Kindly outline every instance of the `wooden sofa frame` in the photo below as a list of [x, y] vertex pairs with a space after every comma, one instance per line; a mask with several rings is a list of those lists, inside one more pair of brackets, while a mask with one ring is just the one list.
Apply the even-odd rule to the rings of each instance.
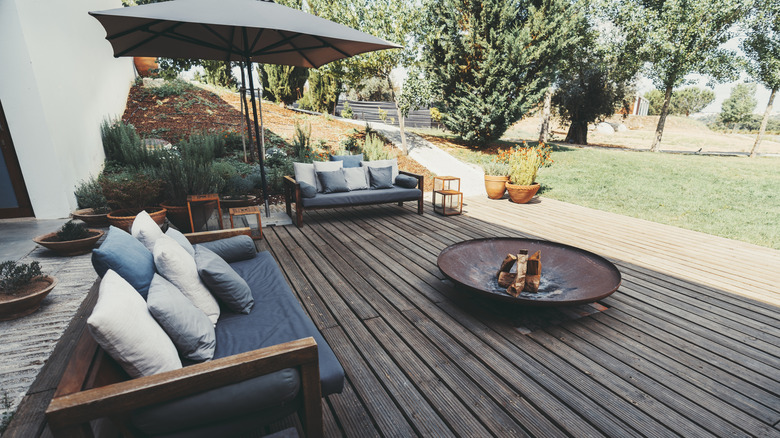
[[[98, 346], [85, 326], [46, 412], [49, 427], [54, 437], [94, 437], [90, 421], [105, 418], [112, 420], [123, 436], [142, 436], [127, 420], [134, 410], [243, 381], [287, 368], [297, 368], [301, 378], [298, 412], [306, 437], [321, 437], [323, 433], [321, 390], [317, 343], [312, 337], [297, 340], [145, 377], [130, 379], [113, 359]], [[188, 239], [193, 243], [209, 241], [241, 234], [252, 235], [249, 228], [187, 234]]]
[[[286, 212], [291, 219], [293, 218], [291, 205], [292, 201], [296, 203], [294, 220], [297, 227], [303, 226], [303, 213], [305, 209], [308, 210], [323, 209], [364, 205], [373, 205], [397, 202], [395, 201], [375, 201], [363, 203], [349, 203], [333, 205], [303, 208], [302, 198], [300, 184], [295, 180], [293, 176], [284, 176], [284, 190], [286, 206]], [[423, 199], [424, 185], [424, 176], [401, 170], [398, 173], [416, 178], [419, 181], [417, 186], [421, 192], [421, 196], [417, 199], [418, 205], [418, 209], [417, 213], [421, 216], [424, 212], [424, 203]], [[402, 206], [404, 201], [399, 201], [397, 205]]]

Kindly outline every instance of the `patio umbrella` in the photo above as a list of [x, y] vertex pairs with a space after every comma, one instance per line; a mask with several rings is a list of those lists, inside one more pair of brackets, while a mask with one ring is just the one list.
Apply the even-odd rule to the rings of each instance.
[[[316, 68], [333, 61], [370, 51], [401, 47], [376, 37], [310, 14], [265, 0], [176, 0], [89, 13], [103, 25], [107, 33], [106, 39], [111, 43], [115, 57], [132, 56], [187, 58], [243, 62], [249, 67], [248, 88], [254, 90], [251, 68], [253, 62]], [[260, 162], [265, 211], [268, 216], [267, 182], [263, 163], [264, 137], [258, 124], [258, 112], [253, 91], [251, 101], [254, 118], [255, 138], [261, 138], [261, 148], [258, 152]]]

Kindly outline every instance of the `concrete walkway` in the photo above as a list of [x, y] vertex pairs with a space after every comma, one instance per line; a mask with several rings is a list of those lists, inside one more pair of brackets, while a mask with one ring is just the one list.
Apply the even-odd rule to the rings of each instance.
[[[484, 172], [479, 166], [461, 161], [414, 133], [406, 132], [407, 145], [409, 150], [408, 156], [415, 160], [434, 174], [461, 177], [461, 190], [465, 196], [486, 196], [484, 185]], [[379, 123], [371, 123], [371, 128], [381, 133], [398, 148], [402, 150], [400, 130], [398, 127]], [[338, 120], [362, 126], [366, 126], [366, 122], [342, 118]]]

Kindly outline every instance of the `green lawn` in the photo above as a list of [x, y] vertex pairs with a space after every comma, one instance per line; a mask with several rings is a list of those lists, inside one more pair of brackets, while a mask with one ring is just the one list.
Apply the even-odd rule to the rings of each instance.
[[[542, 196], [589, 207], [770, 247], [780, 250], [780, 158], [748, 158], [683, 155], [605, 149], [575, 148], [556, 146], [552, 156], [555, 163], [550, 167], [541, 169], [537, 180], [542, 184]], [[448, 151], [462, 160], [477, 162], [486, 158], [483, 153], [456, 146]]]

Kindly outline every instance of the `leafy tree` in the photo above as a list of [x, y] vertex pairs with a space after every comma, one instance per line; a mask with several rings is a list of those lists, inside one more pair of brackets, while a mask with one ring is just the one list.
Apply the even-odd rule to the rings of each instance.
[[648, 100], [649, 105], [648, 110], [648, 115], [659, 115], [663, 106], [664, 100], [664, 92], [658, 89], [654, 89], [649, 91], [645, 93], [643, 97]]
[[262, 79], [264, 95], [273, 101], [287, 105], [291, 105], [301, 97], [302, 97], [304, 86], [309, 76], [309, 71], [307, 68], [291, 66], [265, 64], [261, 66], [258, 65], [257, 70]]
[[392, 89], [388, 84], [385, 78], [375, 76], [361, 80], [358, 84], [351, 84], [346, 97], [351, 100], [366, 101], [392, 101]]
[[757, 88], [755, 83], [738, 84], [733, 87], [730, 96], [723, 102], [720, 117], [720, 121], [726, 125], [733, 124], [733, 130], [736, 130], [737, 125], [748, 121], [751, 119], [753, 111], [757, 104], [755, 93]]
[[332, 114], [335, 110], [338, 98], [342, 85], [338, 80], [338, 75], [330, 74], [327, 69], [320, 68], [309, 70], [308, 89], [302, 98], [299, 103], [302, 108], [324, 113]]
[[681, 90], [674, 91], [672, 97], [672, 113], [680, 115], [690, 116], [690, 114], [698, 112], [714, 101], [715, 97], [715, 93], [710, 89], [694, 87], [688, 87]]
[[769, 99], [756, 140], [751, 150], [750, 156], [754, 157], [763, 137], [773, 105], [774, 98], [780, 86], [780, 2], [768, 0], [762, 0], [757, 2], [752, 15], [746, 39], [742, 42], [742, 48], [749, 60], [748, 71], [753, 78], [771, 90]]
[[657, 151], [661, 142], [665, 121], [669, 111], [673, 89], [683, 84], [685, 76], [691, 73], [706, 74], [716, 80], [734, 78], [738, 69], [738, 63], [735, 53], [721, 48], [722, 44], [732, 37], [734, 25], [745, 16], [752, 0], [702, 0], [698, 1], [684, 0], [627, 0], [622, 2], [607, 3], [606, 6], [612, 8], [614, 24], [622, 30], [628, 44], [627, 49], [650, 63], [648, 74], [658, 88], [664, 91], [664, 101], [651, 150]]
[[607, 33], [601, 35], [582, 15], [577, 32], [583, 36], [580, 42], [572, 49], [572, 53], [565, 60], [556, 83], [556, 89], [552, 97], [552, 104], [556, 109], [559, 116], [570, 123], [566, 142], [581, 144], [587, 144], [588, 124], [607, 116], [613, 115], [620, 106], [627, 107], [626, 97], [631, 90], [632, 80], [639, 69], [639, 64], [624, 56], [625, 51], [620, 47], [620, 41], [610, 37]]
[[434, 95], [440, 96], [444, 125], [471, 144], [484, 145], [499, 138], [511, 124], [532, 110], [540, 101], [564, 52], [578, 42], [580, 37], [575, 30], [579, 10], [566, 0], [521, 0], [512, 2], [505, 0], [443, 0], [428, 2], [426, 8], [427, 30], [424, 49], [427, 73], [433, 84]]

